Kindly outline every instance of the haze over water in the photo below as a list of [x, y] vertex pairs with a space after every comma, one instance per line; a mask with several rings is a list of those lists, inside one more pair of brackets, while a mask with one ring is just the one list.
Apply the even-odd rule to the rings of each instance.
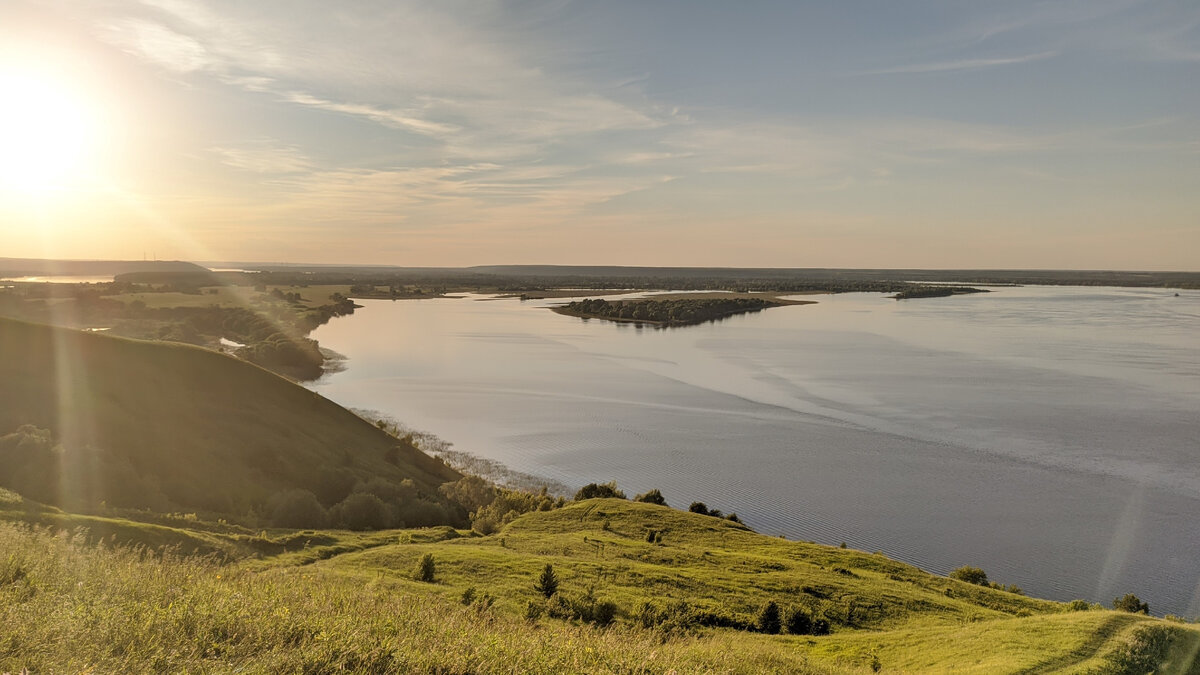
[[1153, 613], [1200, 614], [1200, 462], [1200, 292], [1158, 289], [1029, 287], [995, 289], [988, 294], [896, 302], [877, 294], [817, 295], [817, 305], [782, 307], [700, 326], [663, 330], [562, 316], [544, 309], [563, 300], [538, 301], [459, 299], [360, 301], [366, 307], [319, 328], [312, 337], [348, 357], [348, 368], [312, 386], [342, 405], [378, 410], [454, 443], [456, 448], [571, 485], [614, 479], [630, 494], [658, 487], [676, 508], [697, 500], [738, 515], [760, 532], [882, 552], [940, 574], [964, 564], [982, 566], [995, 581], [1018, 584], [1033, 596], [1105, 602], [1131, 591], [1149, 602]]

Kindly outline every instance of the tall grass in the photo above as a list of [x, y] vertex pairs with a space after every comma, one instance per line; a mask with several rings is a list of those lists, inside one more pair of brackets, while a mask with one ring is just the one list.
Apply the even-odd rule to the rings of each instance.
[[142, 548], [86, 543], [82, 537], [0, 523], [0, 671], [63, 672], [338, 672], [513, 673], [826, 672], [759, 636], [667, 637], [653, 632], [617, 627], [605, 630], [556, 622], [532, 624], [516, 617], [452, 603], [434, 596], [403, 592], [383, 581], [364, 583], [304, 568], [257, 572], [221, 565], [212, 559], [150, 552]]

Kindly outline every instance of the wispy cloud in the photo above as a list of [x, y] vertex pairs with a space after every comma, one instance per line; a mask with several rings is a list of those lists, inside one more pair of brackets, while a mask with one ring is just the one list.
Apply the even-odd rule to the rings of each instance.
[[1045, 51], [1036, 53], [1010, 57], [990, 58], [976, 58], [913, 64], [866, 71], [861, 74], [870, 75], [897, 74], [912, 74], [974, 70], [1027, 63], [1048, 59], [1057, 56], [1057, 52], [1051, 51]]
[[270, 139], [262, 139], [233, 146], [216, 147], [210, 148], [210, 152], [219, 158], [222, 163], [233, 168], [263, 174], [284, 174], [305, 172], [313, 167], [311, 160], [296, 145], [282, 145]]

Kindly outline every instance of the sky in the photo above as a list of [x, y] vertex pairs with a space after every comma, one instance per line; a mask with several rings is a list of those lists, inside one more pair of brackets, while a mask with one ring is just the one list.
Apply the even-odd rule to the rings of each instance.
[[1035, 268], [1200, 270], [1200, 3], [1195, 0], [918, 0], [746, 2], [672, 1], [397, 1], [5, 0], [0, 6], [0, 257], [127, 258], [456, 266], [483, 264], [567, 264], [776, 267]]

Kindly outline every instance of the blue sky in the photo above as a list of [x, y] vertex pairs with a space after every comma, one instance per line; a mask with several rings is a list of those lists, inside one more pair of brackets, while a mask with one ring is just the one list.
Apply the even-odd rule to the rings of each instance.
[[[28, 70], [72, 94], [95, 120], [86, 170], [53, 190], [0, 190], [2, 254], [135, 258], [150, 248], [158, 257], [441, 265], [522, 263], [769, 266], [1200, 269], [1200, 2], [1182, 1], [949, 2], [200, 2], [192, 0], [17, 2], [0, 9], [0, 66]], [[6, 106], [23, 106], [20, 92], [8, 92]]]

